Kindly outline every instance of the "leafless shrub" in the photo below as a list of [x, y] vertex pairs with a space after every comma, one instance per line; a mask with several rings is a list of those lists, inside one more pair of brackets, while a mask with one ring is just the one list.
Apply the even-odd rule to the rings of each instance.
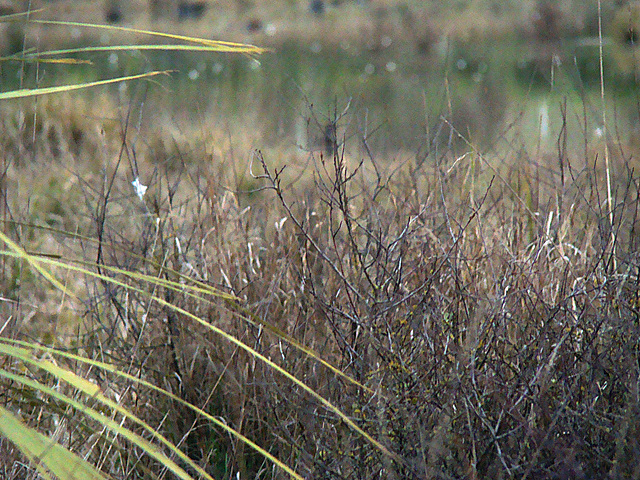
[[[250, 163], [244, 176], [212, 163], [187, 160], [211, 158], [204, 148], [176, 142], [172, 149], [145, 152], [133, 141], [127, 120], [122, 123], [113, 161], [105, 162], [102, 174], [75, 179], [84, 200], [82, 236], [42, 229], [51, 241], [77, 239], [77, 259], [94, 264], [101, 275], [84, 278], [82, 319], [67, 347], [116, 364], [130, 374], [173, 392], [177, 398], [162, 397], [149, 388], [89, 371], [97, 383], [177, 444], [216, 478], [285, 478], [283, 474], [246, 445], [182, 405], [184, 400], [223, 420], [307, 478], [621, 478], [638, 476], [639, 280], [637, 246], [639, 181], [623, 152], [611, 155], [612, 201], [609, 206], [604, 169], [596, 160], [597, 146], [585, 141], [585, 154], [568, 153], [561, 129], [556, 155], [546, 157], [513, 151], [501, 158], [471, 148], [461, 155], [439, 147], [396, 161], [377, 160], [362, 138], [365, 156], [352, 158], [344, 128], [333, 118], [335, 141], [329, 150], [309, 154], [307, 172], [300, 173], [261, 152], [245, 152]], [[59, 430], [117, 478], [161, 471], [135, 449], [127, 450], [115, 440], [97, 437], [91, 429], [65, 429]], [[386, 455], [308, 392], [206, 326], [214, 325], [299, 379], [337, 407], [394, 455]], [[141, 174], [150, 191], [138, 198], [130, 183]], [[351, 382], [318, 361], [327, 361], [356, 382]], [[58, 417], [49, 415], [42, 424], [53, 431]], [[42, 405], [35, 402], [28, 414], [37, 419]], [[2, 385], [2, 396], [12, 395], [11, 386]], [[29, 331], [14, 325], [15, 337]], [[13, 454], [1, 443], [0, 456]], [[16, 479], [21, 470], [5, 471]], [[245, 161], [227, 158], [236, 167]], [[47, 128], [37, 138], [46, 140]]]

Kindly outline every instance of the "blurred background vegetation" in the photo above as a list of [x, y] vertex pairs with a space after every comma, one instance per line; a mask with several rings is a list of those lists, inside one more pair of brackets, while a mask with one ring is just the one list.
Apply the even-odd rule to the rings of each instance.
[[[146, 69], [170, 69], [174, 73], [164, 92], [152, 92], [156, 113], [143, 116], [144, 124], [180, 125], [181, 119], [212, 122], [222, 126], [245, 125], [265, 143], [314, 148], [325, 126], [311, 123], [310, 105], [324, 119], [349, 104], [359, 121], [348, 126], [349, 134], [378, 132], [368, 140], [379, 149], [414, 151], [420, 145], [448, 140], [439, 127], [445, 117], [460, 133], [480, 147], [492, 146], [501, 139], [512, 140], [518, 131], [527, 146], [553, 147], [561, 103], [566, 102], [570, 118], [586, 109], [592, 132], [597, 132], [600, 88], [597, 3], [593, 2], [539, 0], [520, 2], [465, 1], [453, 2], [391, 1], [189, 1], [167, 0], [119, 2], [115, 0], [82, 2], [56, 0], [31, 3], [31, 8], [43, 7], [47, 19], [102, 23], [256, 44], [272, 48], [272, 53], [257, 59], [223, 55], [205, 58], [199, 54], [166, 53], [95, 54], [94, 64], [74, 67], [45, 65], [29, 66], [4, 62], [0, 79], [4, 90], [20, 85], [47, 85], [72, 79], [90, 80]], [[620, 1], [603, 4], [603, 24], [606, 46], [604, 59], [605, 85], [616, 97], [608, 106], [616, 112], [617, 126], [636, 148], [638, 113], [635, 107], [637, 59], [636, 33], [640, 19], [640, 6]], [[4, 56], [20, 52], [24, 47], [39, 50], [67, 46], [111, 44], [137, 40], [132, 34], [45, 25], [30, 26], [25, 32], [18, 24], [5, 24], [2, 31]], [[20, 10], [21, 2], [3, 2], [5, 12]], [[113, 97], [121, 104], [131, 97]]]

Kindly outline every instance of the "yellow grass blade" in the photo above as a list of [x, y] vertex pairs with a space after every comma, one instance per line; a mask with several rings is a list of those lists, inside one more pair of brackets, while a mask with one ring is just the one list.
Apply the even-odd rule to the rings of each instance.
[[82, 363], [96, 367], [125, 379], [153, 390], [189, 408], [201, 416], [232, 435], [249, 446], [289, 474], [293, 478], [300, 480], [304, 479], [287, 465], [255, 443], [217, 418], [205, 411], [170, 392], [140, 378], [119, 370], [113, 365], [79, 356], [68, 352], [58, 350], [48, 347], [41, 346], [22, 341], [9, 339], [0, 339], [0, 350], [3, 342], [10, 344], [20, 345], [25, 347], [70, 359], [76, 362]]
[[252, 45], [232, 42], [227, 42], [187, 36], [123, 27], [108, 25], [90, 24], [86, 23], [45, 20], [30, 20], [30, 22], [39, 24], [50, 25], [71, 26], [85, 28], [94, 28], [112, 30], [116, 30], [134, 33], [194, 43], [213, 48], [219, 51], [252, 54], [260, 54], [266, 52], [266, 49]]
[[[103, 46], [85, 47], [37, 52], [29, 53], [18, 56], [0, 58], [0, 60], [19, 60], [32, 61], [36, 58], [43, 62], [45, 57], [83, 53], [109, 52], [130, 51], [175, 51], [198, 52], [223, 52], [228, 53], [225, 47], [218, 46], [202, 45], [161, 44], [141, 44], [139, 45], [123, 45]], [[90, 62], [86, 59], [85, 62]]]
[[31, 10], [24, 12], [15, 13], [2, 16], [0, 16], [0, 23], [12, 22], [19, 20], [24, 20], [25, 16], [27, 18], [32, 15], [41, 12], [45, 9], [37, 9], [35, 10]]
[[[252, 356], [264, 363], [297, 385], [335, 414], [353, 430], [386, 455], [400, 461], [398, 456], [368, 434], [357, 425], [344, 413], [338, 408], [296, 377], [232, 335], [189, 312], [161, 298], [141, 289], [124, 283], [107, 276], [58, 261], [50, 258], [38, 257], [36, 261], [55, 265], [72, 270], [78, 271], [106, 282], [112, 283], [143, 295], [148, 295], [150, 299], [187, 317], [198, 323], [224, 338], [231, 343], [246, 351]], [[126, 271], [125, 275], [134, 278], [139, 275]], [[154, 276], [154, 281], [158, 280]]]
[[29, 351], [22, 348], [18, 348], [0, 344], [0, 352], [20, 359], [22, 362], [30, 364], [47, 372], [59, 379], [63, 380], [88, 396], [99, 401], [103, 404], [146, 429], [155, 439], [159, 441], [201, 475], [209, 480], [214, 480], [210, 476], [174, 445], [150, 426], [127, 410], [122, 407], [107, 397], [103, 395], [99, 387], [73, 372], [60, 367], [47, 360], [38, 360], [33, 357]]
[[39, 471], [46, 478], [50, 478], [48, 471], [61, 480], [85, 479], [90, 480], [105, 480], [109, 478], [99, 471], [85, 460], [39, 432], [23, 423], [20, 419], [0, 405], [0, 434], [12, 442]]
[[[142, 74], [92, 82], [85, 83], [81, 84], [69, 85], [31, 89], [24, 89], [0, 93], [0, 101], [4, 100], [44, 95], [66, 92], [121, 82], [151, 77], [162, 74], [167, 74], [170, 72], [162, 71], [155, 71]], [[5, 240], [1, 236], [0, 239]]]
[[[243, 314], [235, 313], [239, 318], [255, 326], [264, 328], [321, 364], [330, 370], [336, 375], [355, 386], [373, 395], [381, 394], [364, 385], [342, 371], [323, 358], [316, 352], [298, 341], [280, 329], [260, 319], [252, 312], [243, 307], [238, 303], [240, 299], [233, 295], [219, 290], [210, 285], [195, 280], [181, 273], [159, 265], [154, 266], [176, 276], [185, 281], [191, 281], [194, 285], [185, 285], [184, 283], [174, 282], [154, 276], [124, 270], [119, 268], [103, 265], [100, 267], [115, 274], [120, 274], [146, 282], [163, 286], [177, 292], [183, 293], [196, 300], [211, 302], [206, 296], [214, 296], [232, 303], [232, 307]], [[69, 235], [68, 233], [51, 227], [22, 224], [29, 227], [36, 228], [60, 234]], [[63, 268], [68, 268], [80, 273], [87, 273], [87, 270], [65, 263]], [[73, 234], [74, 238], [80, 238], [84, 241], [92, 242], [92, 238]], [[94, 265], [86, 262], [76, 262], [87, 267]], [[141, 261], [150, 262], [145, 257], [138, 257]], [[36, 252], [31, 254], [39, 256]], [[6, 253], [0, 251], [0, 255]]]
[[[12, 374], [0, 368], [0, 376], [40, 392], [49, 398], [55, 399], [66, 404], [82, 413], [110, 430], [126, 439], [131, 443], [144, 451], [150, 456], [158, 461], [174, 473], [179, 478], [183, 480], [193, 480], [193, 478], [173, 461], [161, 452], [159, 448], [120, 424], [113, 419], [79, 401], [73, 399], [63, 394], [56, 390], [23, 376]], [[79, 389], [87, 383], [86, 381], [73, 383]], [[44, 366], [44, 362], [37, 362], [40, 367]], [[178, 453], [178, 449], [174, 447], [176, 453]], [[182, 458], [187, 455], [181, 454]], [[94, 398], [99, 397], [96, 394]], [[212, 479], [208, 475], [207, 478]]]
[[58, 59], [44, 58], [42, 57], [50, 53], [48, 52], [41, 52], [37, 54], [24, 55], [7, 57], [0, 57], [0, 62], [7, 61], [11, 61], [28, 62], [32, 63], [37, 62], [41, 63], [58, 64], [67, 64], [71, 65], [82, 64], [93, 65], [93, 61], [82, 59], [64, 58]]
[[51, 272], [43, 268], [34, 256], [29, 254], [17, 244], [10, 239], [0, 230], [0, 240], [4, 241], [13, 251], [17, 257], [27, 262], [47, 280], [58, 289], [62, 291], [66, 295], [72, 298], [78, 298], [75, 294], [66, 288], [63, 284], [59, 282]]
[[[255, 326], [262, 327], [269, 331], [330, 370], [335, 374], [349, 383], [373, 395], [381, 394], [376, 392], [345, 373], [324, 359], [316, 352], [298, 341], [277, 327], [261, 320], [253, 313], [239, 305], [239, 299], [233, 295], [220, 291], [209, 285], [196, 281], [178, 272], [162, 267], [164, 271], [174, 274], [187, 281], [193, 281], [195, 285], [188, 285], [145, 274], [129, 271], [103, 264], [101, 268], [115, 274], [119, 274], [142, 281], [165, 287], [200, 301], [209, 301], [204, 295], [211, 295], [232, 302], [233, 307], [243, 314], [237, 314], [239, 318]], [[90, 272], [80, 267], [74, 266], [67, 263], [61, 263], [60, 266], [84, 274]], [[126, 284], [121, 284], [112, 278], [110, 281], [116, 283], [122, 287], [127, 288]], [[79, 262], [84, 265], [91, 266], [92, 264]], [[9, 253], [0, 251], [0, 255]], [[43, 227], [48, 230], [53, 230], [49, 227]]]
[[[239, 310], [243, 315], [237, 314], [241, 319], [257, 327], [263, 327], [278, 337], [321, 364], [346, 381], [363, 390], [368, 392], [373, 395], [378, 393], [359, 382], [325, 360], [316, 352], [302, 344], [280, 329], [270, 324], [259, 319], [255, 314], [244, 308], [238, 303], [239, 299], [233, 295], [217, 290], [208, 285], [195, 281], [195, 285], [186, 285], [176, 282], [135, 272], [126, 271], [115, 267], [102, 266], [100, 267], [113, 273], [122, 275], [169, 288], [177, 292], [183, 293], [192, 298], [203, 301], [209, 301], [198, 294], [212, 295], [223, 299], [232, 302], [234, 308]], [[191, 279], [176, 272], [171, 271], [185, 280], [191, 280]]]
[[353, 430], [386, 455], [397, 460], [400, 460], [398, 456], [389, 450], [363, 430], [336, 406], [316, 392], [305, 383], [251, 347], [227, 332], [191, 313], [157, 296], [149, 297], [156, 302], [169, 308], [182, 315], [207, 328], [248, 353], [282, 375], [295, 384], [321, 403], [329, 410], [336, 414], [339, 418]]

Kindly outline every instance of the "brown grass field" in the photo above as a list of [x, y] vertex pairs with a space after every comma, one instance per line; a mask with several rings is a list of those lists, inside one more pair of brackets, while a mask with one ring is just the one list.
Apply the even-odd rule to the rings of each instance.
[[[635, 80], [630, 93], [605, 93], [582, 110], [553, 103], [551, 141], [541, 145], [539, 127], [504, 121], [477, 131], [499, 133], [480, 146], [477, 132], [459, 130], [450, 108], [428, 126], [428, 138], [417, 148], [375, 151], [359, 123], [367, 106], [335, 107], [328, 117], [308, 104], [308, 125], [322, 125], [317, 143], [306, 149], [270, 134], [258, 108], [238, 117], [209, 115], [206, 109], [160, 76], [130, 83], [128, 89], [108, 87], [0, 101], [0, 407], [0, 478], [9, 480], [46, 478], [367, 479], [617, 479], [640, 478], [640, 190], [636, 130], [623, 124], [616, 106], [638, 104]], [[265, 45], [276, 55], [285, 42], [356, 42], [364, 48], [383, 30], [412, 52], [429, 36], [506, 35], [517, 25], [538, 45], [549, 45], [532, 20], [556, 21], [555, 36], [593, 34], [593, 9], [541, 1], [491, 8], [490, 2], [474, 2], [476, 10], [456, 11], [452, 2], [422, 10], [420, 2], [382, 1], [329, 7], [320, 21], [308, 13], [308, 2], [228, 1], [209, 6], [203, 19], [180, 22], [162, 15], [154, 19], [142, 1], [122, 3], [123, 26]], [[50, 19], [102, 23], [108, 2], [42, 1]], [[9, 24], [6, 36], [24, 35], [44, 50], [69, 45], [69, 27]], [[605, 7], [600, 14], [606, 29], [629, 31], [621, 18], [635, 6]], [[47, 82], [47, 68], [26, 64], [21, 83], [30, 89], [36, 73]], [[276, 24], [276, 34], [246, 31], [251, 20]], [[139, 41], [132, 34], [108, 29], [108, 43]], [[71, 42], [82, 46], [101, 37], [89, 29]], [[616, 58], [633, 71], [629, 51]], [[136, 180], [149, 188], [135, 191]]]

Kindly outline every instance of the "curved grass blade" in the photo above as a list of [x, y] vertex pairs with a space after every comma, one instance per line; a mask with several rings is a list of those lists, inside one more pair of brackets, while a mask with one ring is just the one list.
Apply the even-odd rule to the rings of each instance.
[[[261, 320], [253, 313], [239, 304], [239, 300], [236, 296], [218, 290], [211, 286], [195, 280], [171, 269], [157, 265], [161, 269], [169, 273], [174, 274], [185, 280], [193, 282], [197, 285], [187, 285], [155, 276], [129, 271], [106, 265], [101, 265], [102, 269], [112, 273], [121, 275], [141, 281], [164, 287], [176, 292], [184, 294], [196, 300], [210, 302], [210, 300], [200, 295], [210, 295], [221, 298], [229, 303], [233, 309], [232, 314], [254, 326], [264, 328], [327, 368], [339, 377], [357, 387], [373, 395], [380, 395], [382, 392], [377, 392], [359, 382], [330, 363], [313, 350], [299, 342], [285, 332], [271, 324]], [[84, 274], [89, 271], [63, 262], [63, 267]], [[111, 279], [112, 282], [124, 288], [129, 288], [126, 284]], [[75, 262], [82, 265], [91, 266], [94, 264], [86, 262]], [[14, 256], [9, 252], [0, 252], [5, 255]], [[44, 227], [50, 231], [51, 227]], [[40, 255], [30, 252], [31, 255]]]
[[0, 434], [13, 443], [38, 470], [43, 477], [50, 478], [48, 471], [61, 480], [85, 479], [90, 480], [108, 480], [108, 476], [99, 471], [85, 460], [34, 429], [26, 425], [17, 417], [4, 407], [0, 406]]
[[[191, 476], [163, 453], [154, 445], [130, 430], [122, 426], [114, 420], [80, 402], [36, 381], [0, 369], [0, 376], [38, 391], [42, 393], [49, 398], [55, 399], [66, 404], [102, 425], [110, 430], [126, 439], [132, 444], [143, 450], [150, 456], [155, 459], [175, 474], [179, 478], [183, 480], [194, 480]], [[98, 398], [100, 388], [83, 379], [83, 382], [77, 382], [73, 385], [79, 388], [88, 384], [93, 385], [93, 389], [98, 391], [94, 396]], [[180, 456], [188, 458], [183, 454]], [[207, 474], [207, 478], [211, 478]]]
[[36, 260], [36, 258], [28, 253], [4, 234], [4, 233], [0, 231], [0, 240], [4, 241], [14, 252], [16, 256], [26, 262], [30, 265], [55, 287], [71, 298], [78, 298], [75, 294], [67, 289], [51, 272], [43, 268]]
[[402, 461], [399, 456], [389, 450], [363, 430], [352, 420], [336, 406], [316, 392], [304, 382], [257, 351], [234, 336], [182, 308], [172, 304], [162, 298], [155, 296], [149, 297], [156, 302], [181, 314], [224, 338], [231, 343], [244, 350], [252, 356], [265, 364], [298, 386], [339, 417], [348, 426], [384, 454], [391, 458]]
[[166, 390], [140, 378], [119, 370], [113, 365], [52, 348], [18, 340], [0, 338], [0, 343], [19, 345], [39, 351], [45, 352], [102, 369], [104, 371], [115, 375], [139, 385], [143, 386], [163, 395], [185, 406], [213, 423], [249, 446], [286, 472], [293, 478], [297, 480], [305, 480], [287, 465], [262, 448], [257, 444], [209, 413]]
[[[31, 89], [23, 89], [0, 93], [0, 101], [4, 100], [29, 97], [52, 94], [65, 92], [122, 82], [151, 77], [162, 74], [167, 75], [170, 73], [166, 71], [154, 71], [146, 73], [130, 76], [120, 77], [112, 79], [98, 81], [72, 85], [68, 85]], [[6, 241], [6, 237], [0, 236], [1, 239]]]
[[[335, 414], [347, 425], [385, 455], [402, 463], [402, 459], [368, 434], [336, 406], [316, 392], [305, 383], [237, 338], [186, 310], [177, 306], [166, 300], [141, 289], [124, 283], [108, 276], [61, 262], [57, 260], [43, 257], [32, 258], [33, 262], [45, 263], [79, 272], [122, 287], [134, 292], [147, 296], [151, 300], [176, 312], [181, 314], [215, 333], [248, 353], [282, 375], [298, 386]], [[131, 278], [135, 278], [136, 274], [126, 271], [125, 275]]]
[[69, 58], [59, 59], [51, 59], [47, 57], [62, 55], [71, 55], [81, 53], [119, 52], [136, 51], [169, 51], [192, 52], [227, 52], [219, 47], [200, 45], [154, 44], [142, 44], [140, 45], [125, 45], [103, 46], [86, 47], [26, 53], [21, 55], [16, 55], [9, 57], [1, 57], [0, 61], [18, 61], [50, 63], [89, 64], [94, 64], [89, 60], [85, 60]]
[[[76, 271], [122, 287], [146, 296], [151, 300], [172, 310], [188, 318], [210, 330], [245, 351], [297, 385], [327, 408], [338, 416], [344, 423], [374, 446], [384, 454], [398, 461], [402, 461], [398, 455], [392, 452], [366, 432], [337, 407], [302, 381], [237, 338], [188, 311], [164, 299], [131, 285], [127, 285], [120, 281], [102, 274], [78, 267], [53, 259], [42, 257], [31, 257], [30, 263], [44, 263]], [[129, 272], [122, 273], [131, 278], [136, 278], [137, 274]], [[0, 231], [0, 239], [8, 240], [13, 243]], [[44, 270], [40, 264], [39, 269]], [[158, 280], [154, 276], [154, 281]]]
[[99, 387], [73, 372], [60, 367], [47, 360], [39, 360], [30, 355], [30, 352], [23, 348], [14, 347], [0, 343], [0, 352], [18, 359], [25, 363], [30, 364], [49, 373], [55, 377], [67, 383], [88, 396], [99, 401], [104, 405], [119, 413], [128, 419], [141, 426], [151, 434], [154, 438], [158, 440], [203, 477], [209, 480], [214, 480], [210, 476], [174, 445], [149, 425], [115, 402], [103, 395]]
[[[168, 288], [176, 292], [185, 294], [193, 299], [210, 303], [210, 300], [201, 295], [218, 297], [228, 302], [234, 310], [233, 314], [254, 326], [265, 328], [279, 338], [315, 360], [341, 378], [351, 384], [373, 395], [381, 395], [381, 392], [377, 392], [359, 382], [324, 359], [316, 352], [298, 341], [277, 327], [260, 319], [251, 311], [239, 304], [240, 298], [217, 289], [212, 286], [194, 279], [174, 270], [158, 264], [142, 256], [135, 255], [136, 258], [156, 267], [161, 270], [176, 276], [182, 280], [193, 282], [194, 285], [188, 285], [154, 276], [129, 271], [107, 265], [101, 265], [102, 268], [116, 274], [120, 274], [143, 281]], [[91, 237], [74, 234], [47, 226], [41, 226], [16, 222], [10, 223], [17, 224], [78, 238], [90, 242], [95, 241]], [[93, 263], [79, 261], [75, 261], [76, 264], [93, 267]], [[44, 255], [53, 258], [59, 258], [59, 256]], [[40, 255], [32, 252], [27, 253], [34, 255]], [[85, 271], [79, 269], [79, 274]]]
[[77, 22], [58, 21], [48, 20], [30, 20], [30, 22], [39, 24], [50, 25], [71, 26], [85, 28], [93, 28], [122, 31], [176, 40], [208, 46], [217, 51], [251, 54], [260, 54], [269, 50], [248, 44], [221, 41], [160, 32], [109, 25], [92, 24]]

